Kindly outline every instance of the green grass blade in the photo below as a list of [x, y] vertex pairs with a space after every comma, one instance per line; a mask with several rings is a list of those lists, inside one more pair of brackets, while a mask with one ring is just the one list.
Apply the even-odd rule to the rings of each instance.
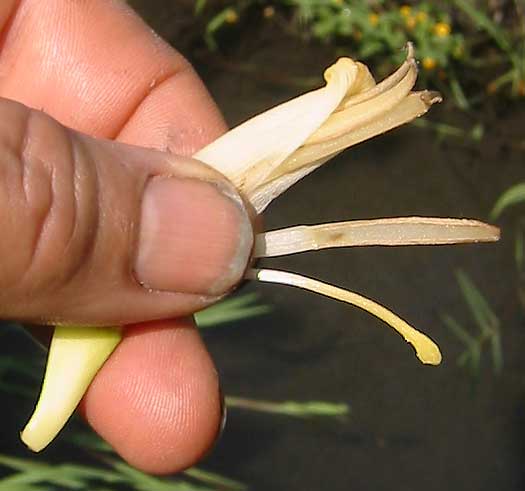
[[55, 487], [52, 488], [47, 486], [43, 486], [39, 484], [35, 486], [25, 483], [18, 482], [10, 477], [9, 478], [1, 479], [0, 482], [0, 491], [56, 491]]
[[206, 6], [207, 2], [207, 0], [195, 0], [194, 11], [194, 15], [196, 16], [200, 15]]
[[501, 50], [507, 53], [512, 58], [514, 55], [511, 44], [506, 34], [505, 30], [501, 28], [470, 0], [453, 0], [454, 4], [467, 15], [478, 28], [483, 30], [492, 37], [495, 42], [497, 43]]
[[451, 71], [450, 86], [452, 93], [458, 107], [463, 110], [470, 110], [470, 104], [458, 79], [453, 71]]
[[23, 486], [27, 488], [29, 486], [38, 484], [40, 489], [40, 484], [45, 483], [53, 484], [55, 486], [60, 486], [72, 490], [80, 490], [85, 489], [85, 484], [83, 480], [78, 477], [65, 475], [59, 471], [61, 470], [50, 465], [42, 470], [36, 470], [25, 472], [21, 472], [10, 476], [0, 481], [0, 486], [11, 491], [14, 486]]
[[113, 468], [128, 480], [134, 486], [137, 491], [214, 491], [212, 489], [195, 485], [182, 481], [176, 481], [168, 479], [163, 479], [148, 475], [131, 467], [123, 462], [114, 460], [109, 463]]
[[471, 313], [479, 328], [484, 334], [491, 335], [494, 329], [499, 325], [499, 321], [486, 300], [467, 274], [460, 270], [458, 270], [456, 274], [460, 288]]
[[470, 351], [470, 365], [471, 375], [474, 376], [479, 376], [481, 363], [481, 349], [478, 345], [475, 348]]
[[232, 491], [243, 491], [247, 489], [246, 485], [242, 483], [212, 472], [207, 471], [194, 467], [183, 471], [185, 475], [204, 484], [211, 485], [215, 487]]
[[112, 447], [94, 433], [92, 433], [85, 431], [77, 431], [71, 434], [68, 434], [66, 438], [72, 443], [82, 448], [86, 448], [93, 451], [97, 452], [106, 453], [113, 453]]
[[21, 472], [45, 471], [48, 467], [47, 465], [30, 459], [26, 459], [18, 458], [0, 454], [0, 466], [7, 467], [7, 468]]
[[521, 182], [512, 186], [508, 189], [499, 197], [490, 213], [489, 218], [490, 220], [494, 220], [498, 219], [503, 212], [510, 207], [521, 203], [525, 202], [525, 182]]
[[522, 223], [517, 229], [515, 238], [514, 251], [515, 261], [518, 272], [521, 273], [525, 270], [525, 228]]
[[236, 408], [289, 416], [305, 418], [314, 417], [340, 417], [348, 415], [350, 411], [349, 405], [343, 403], [332, 403], [324, 401], [312, 401], [302, 402], [292, 401], [276, 402], [250, 399], [235, 397], [226, 397], [226, 403], [229, 408]]
[[457, 363], [460, 367], [464, 368], [468, 366], [470, 362], [470, 356], [471, 354], [467, 348], [457, 359]]
[[501, 373], [503, 366], [503, 352], [501, 344], [501, 338], [498, 331], [490, 339], [492, 358], [493, 368], [495, 373]]
[[123, 480], [122, 476], [116, 472], [111, 470], [105, 469], [102, 467], [93, 467], [84, 465], [72, 464], [65, 464], [58, 467], [58, 471], [64, 474], [85, 480], [98, 480], [107, 484], [110, 483], [115, 483], [122, 482]]
[[268, 314], [272, 310], [270, 306], [256, 303], [259, 297], [256, 293], [251, 293], [228, 299], [223, 301], [196, 314], [195, 318], [199, 328], [208, 328], [213, 326], [236, 321], [251, 318], [262, 315]]
[[447, 314], [442, 314], [442, 320], [446, 327], [458, 338], [468, 347], [475, 345], [476, 341], [474, 337], [455, 319]]

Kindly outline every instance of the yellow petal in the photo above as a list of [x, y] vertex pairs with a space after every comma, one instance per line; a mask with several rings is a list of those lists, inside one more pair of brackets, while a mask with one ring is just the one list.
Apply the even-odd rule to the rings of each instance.
[[412, 345], [419, 360], [425, 364], [437, 365], [441, 362], [442, 358], [439, 348], [430, 338], [415, 329], [395, 314], [379, 304], [354, 292], [348, 291], [316, 280], [292, 273], [281, 271], [265, 269], [254, 269], [248, 271], [247, 278], [260, 281], [294, 286], [356, 306], [368, 312], [382, 320], [398, 332], [406, 341]]
[[73, 413], [91, 382], [99, 370], [121, 340], [121, 332], [119, 328], [107, 327], [90, 327], [68, 326], [56, 326], [50, 348], [45, 375], [39, 400], [35, 410], [28, 423], [21, 434], [22, 441], [32, 450], [38, 452], [47, 446], [55, 437]]

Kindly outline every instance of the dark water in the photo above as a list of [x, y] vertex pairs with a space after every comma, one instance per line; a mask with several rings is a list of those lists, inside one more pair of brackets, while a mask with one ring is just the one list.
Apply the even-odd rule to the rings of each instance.
[[[415, 248], [373, 248], [317, 252], [266, 261], [268, 265], [302, 273], [353, 289], [380, 301], [432, 336], [442, 348], [444, 360], [440, 367], [420, 366], [409, 346], [377, 320], [355, 309], [300, 291], [278, 286], [252, 285], [276, 311], [270, 316], [205, 335], [221, 374], [226, 394], [280, 401], [288, 399], [342, 401], [350, 403], [352, 412], [347, 422], [304, 421], [232, 410], [221, 442], [205, 463], [207, 467], [250, 484], [254, 489], [311, 490], [443, 490], [520, 490], [525, 488], [525, 356], [525, 316], [516, 299], [516, 277], [512, 251], [514, 226], [518, 213], [509, 213], [501, 223], [503, 236], [500, 244]], [[485, 123], [485, 138], [477, 145], [456, 138], [440, 142], [434, 133], [414, 128], [404, 128], [352, 149], [287, 192], [265, 212], [266, 228], [348, 219], [411, 215], [455, 216], [485, 219], [496, 198], [510, 185], [525, 178], [524, 152], [512, 146], [524, 141], [525, 108], [522, 104], [496, 112], [492, 105], [473, 114], [456, 117], [467, 126], [477, 118]], [[297, 93], [296, 89], [268, 82], [275, 74], [312, 76], [331, 61], [322, 48], [306, 48], [275, 33], [244, 38], [239, 47], [232, 47], [224, 65], [196, 64], [232, 125]], [[486, 353], [477, 389], [455, 362], [463, 346], [441, 323], [440, 314], [449, 313], [475, 330], [459, 292], [453, 271], [463, 268], [478, 285], [500, 317], [505, 365], [501, 375], [494, 376]], [[173, 36], [184, 22], [171, 24], [150, 14], [149, 20]], [[246, 73], [240, 69], [247, 62], [260, 68], [260, 73]], [[438, 108], [436, 117], [449, 117], [446, 108]]]

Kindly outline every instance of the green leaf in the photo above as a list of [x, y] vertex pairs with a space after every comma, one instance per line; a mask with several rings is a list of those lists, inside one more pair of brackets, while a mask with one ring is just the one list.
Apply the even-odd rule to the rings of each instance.
[[194, 11], [194, 15], [197, 16], [201, 14], [205, 7], [207, 3], [207, 0], [196, 0], [195, 2]]
[[508, 189], [499, 197], [490, 213], [489, 217], [491, 220], [495, 220], [508, 208], [517, 204], [525, 202], [525, 181], [512, 186]]

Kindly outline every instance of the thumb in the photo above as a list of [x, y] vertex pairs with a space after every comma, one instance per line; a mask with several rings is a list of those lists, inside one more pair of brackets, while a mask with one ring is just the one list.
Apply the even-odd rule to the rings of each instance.
[[0, 99], [0, 223], [2, 234], [0, 245], [0, 317], [32, 322], [108, 324], [122, 324], [189, 314], [227, 291], [240, 281], [249, 259], [253, 240], [252, 226], [244, 205], [236, 190], [222, 175], [198, 161], [152, 150], [92, 138], [65, 128], [45, 114], [8, 100]]

